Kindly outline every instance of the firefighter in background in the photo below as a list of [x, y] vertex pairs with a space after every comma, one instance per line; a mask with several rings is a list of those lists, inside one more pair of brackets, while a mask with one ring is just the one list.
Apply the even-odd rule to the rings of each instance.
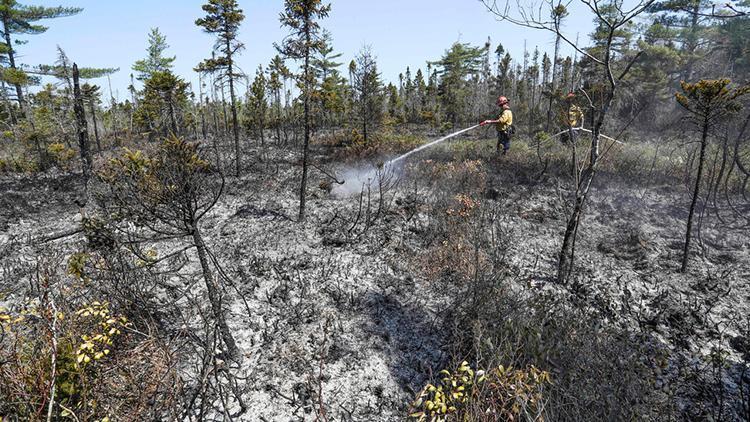
[[580, 130], [573, 130], [575, 129], [579, 129], [583, 127], [584, 119], [584, 114], [581, 108], [574, 102], [576, 97], [573, 92], [569, 92], [565, 99], [566, 106], [561, 118], [564, 129], [568, 129], [560, 136], [562, 142], [567, 144], [571, 139], [574, 141], [578, 139]]
[[513, 114], [510, 108], [509, 101], [505, 96], [499, 96], [496, 104], [503, 110], [497, 120], [486, 120], [480, 123], [480, 126], [484, 126], [488, 124], [496, 124], [497, 134], [497, 142], [496, 151], [500, 153], [500, 146], [502, 143], [503, 149], [502, 154], [505, 155], [510, 147], [510, 141], [514, 132], [513, 121]]

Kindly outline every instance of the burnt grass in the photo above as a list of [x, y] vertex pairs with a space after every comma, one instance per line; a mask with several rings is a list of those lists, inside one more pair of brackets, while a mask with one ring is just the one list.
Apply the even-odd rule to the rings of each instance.
[[[750, 370], [750, 238], [745, 227], [734, 228], [709, 214], [700, 222], [700, 234], [687, 275], [678, 272], [689, 198], [685, 183], [676, 175], [651, 168], [648, 159], [628, 170], [609, 165], [597, 176], [576, 245], [576, 266], [572, 280], [563, 286], [554, 282], [557, 254], [566, 222], [570, 183], [564, 154], [539, 161], [532, 146], [517, 143], [507, 157], [495, 157], [493, 141], [465, 139], [415, 156], [389, 189], [367, 193], [339, 199], [330, 193], [330, 177], [315, 168], [311, 170], [307, 221], [297, 222], [297, 186], [301, 171], [291, 147], [268, 145], [261, 162], [256, 149], [247, 152], [244, 176], [228, 177], [224, 196], [202, 223], [206, 242], [238, 289], [227, 289], [230, 325], [245, 358], [241, 372], [247, 410], [241, 420], [313, 420], [322, 405], [331, 420], [403, 420], [414, 395], [439, 371], [466, 358], [478, 367], [503, 362], [500, 350], [493, 359], [479, 356], [470, 344], [469, 321], [482, 321], [493, 328], [493, 314], [533, 321], [548, 309], [535, 304], [540, 297], [572, 312], [554, 314], [556, 318], [585, 318], [578, 321], [553, 321], [560, 333], [581, 333], [579, 338], [549, 340], [547, 360], [516, 354], [517, 363], [534, 363], [561, 380], [549, 403], [550, 420], [631, 419], [634, 408], [642, 419], [686, 419], [739, 420], [746, 418]], [[33, 239], [76, 227], [81, 219], [77, 199], [82, 185], [79, 175], [52, 171], [34, 176], [0, 175], [0, 229], [4, 264], [18, 259], [28, 263], [44, 257]], [[446, 209], [461, 192], [476, 199], [481, 209], [508, 233], [501, 260], [487, 270], [491, 285], [483, 295], [503, 295], [526, 310], [510, 315], [501, 303], [486, 303], [485, 312], [467, 317], [461, 304], [470, 288], [458, 275], [433, 270], [443, 264], [432, 254], [440, 240], [452, 241], [442, 226]], [[429, 169], [466, 160], [477, 160], [482, 178], [479, 189], [448, 172], [425, 180]], [[590, 354], [617, 360], [596, 378], [571, 352], [586, 360], [586, 344], [595, 344], [598, 331], [572, 327], [578, 323], [601, 328], [603, 345], [591, 346]], [[3, 272], [1, 288], [5, 302], [20, 301], [27, 286]], [[328, 172], [343, 171], [346, 166], [329, 160], [331, 149], [316, 147], [316, 164]], [[85, 241], [73, 235], [54, 242], [54, 247], [66, 254], [75, 253]], [[614, 351], [612, 338], [626, 339], [628, 346]], [[222, 161], [227, 165], [231, 153], [227, 148]], [[195, 262], [182, 270], [194, 274]], [[624, 373], [638, 365], [640, 372]], [[570, 405], [556, 407], [565, 398]], [[571, 394], [577, 381], [582, 388]]]

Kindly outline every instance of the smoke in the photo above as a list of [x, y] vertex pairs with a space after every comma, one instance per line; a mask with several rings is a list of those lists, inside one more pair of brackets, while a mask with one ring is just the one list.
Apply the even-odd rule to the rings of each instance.
[[391, 184], [398, 176], [395, 166], [389, 162], [381, 166], [377, 167], [369, 165], [347, 168], [340, 173], [339, 178], [345, 182], [342, 184], [335, 184], [331, 192], [335, 197], [344, 198], [360, 194], [360, 192], [368, 190], [379, 190], [381, 186], [384, 187]]
[[340, 178], [344, 183], [335, 185], [330, 193], [337, 197], [349, 197], [369, 189], [374, 190], [382, 188], [390, 188], [394, 182], [398, 177], [401, 164], [406, 158], [413, 154], [441, 143], [449, 139], [474, 129], [480, 125], [476, 125], [448, 135], [414, 149], [377, 167], [370, 165], [366, 166], [354, 167], [346, 169], [341, 173]]

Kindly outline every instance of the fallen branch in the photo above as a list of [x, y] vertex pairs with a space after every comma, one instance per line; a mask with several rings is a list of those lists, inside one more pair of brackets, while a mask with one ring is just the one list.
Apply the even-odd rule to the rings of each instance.
[[44, 236], [34, 239], [35, 243], [47, 243], [53, 241], [58, 240], [75, 235], [83, 231], [83, 227], [78, 227], [76, 228], [70, 229], [54, 233], [47, 236]]

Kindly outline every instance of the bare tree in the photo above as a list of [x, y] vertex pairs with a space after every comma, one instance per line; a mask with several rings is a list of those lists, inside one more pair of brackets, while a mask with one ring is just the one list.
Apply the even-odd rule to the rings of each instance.
[[83, 174], [86, 181], [90, 178], [92, 167], [92, 161], [89, 144], [87, 122], [84, 109], [84, 103], [80, 85], [78, 65], [74, 63], [72, 69], [74, 97], [74, 111], [76, 119], [76, 126], [78, 134], [79, 148], [82, 161]]
[[589, 10], [604, 32], [605, 36], [601, 48], [594, 50], [583, 49], [562, 32], [554, 11], [557, 6], [552, 0], [522, 2], [517, 0], [512, 4], [507, 0], [502, 3], [495, 0], [481, 0], [486, 7], [501, 20], [525, 27], [551, 32], [576, 50], [598, 68], [604, 81], [602, 100], [597, 104], [591, 103], [594, 116], [588, 160], [579, 180], [576, 184], [574, 205], [567, 223], [559, 258], [557, 278], [559, 282], [566, 282], [573, 268], [576, 237], [588, 195], [601, 158], [601, 131], [618, 90], [619, 82], [626, 76], [641, 53], [635, 54], [627, 64], [618, 72], [619, 61], [615, 60], [613, 42], [617, 32], [652, 5], [656, 0], [641, 0], [626, 8], [622, 0], [607, 1], [601, 0], [579, 0], [582, 5]]

